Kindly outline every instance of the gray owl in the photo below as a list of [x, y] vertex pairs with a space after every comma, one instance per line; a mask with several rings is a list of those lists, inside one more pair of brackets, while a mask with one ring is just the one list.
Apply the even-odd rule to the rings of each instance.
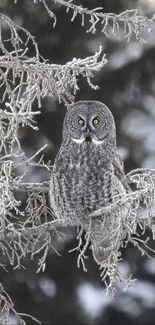
[[[127, 186], [125, 180], [123, 165], [116, 151], [116, 131], [114, 119], [109, 109], [103, 103], [96, 101], [79, 101], [70, 106], [66, 114], [63, 125], [63, 138], [62, 143], [54, 164], [50, 182], [50, 199], [51, 207], [56, 218], [57, 218], [73, 225], [83, 225], [87, 232], [91, 213], [112, 203], [119, 194], [127, 191]], [[105, 253], [105, 248], [113, 245], [113, 241], [109, 239], [108, 230], [112, 225], [110, 221], [104, 226], [101, 218], [95, 218], [92, 220], [90, 241], [94, 258], [97, 263], [102, 263], [107, 256]], [[117, 227], [117, 224], [113, 224], [113, 228]]]

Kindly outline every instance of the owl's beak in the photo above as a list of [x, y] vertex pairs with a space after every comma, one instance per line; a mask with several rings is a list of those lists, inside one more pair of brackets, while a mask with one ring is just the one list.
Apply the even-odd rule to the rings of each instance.
[[91, 141], [91, 139], [90, 130], [88, 126], [86, 130], [85, 140], [89, 142]]

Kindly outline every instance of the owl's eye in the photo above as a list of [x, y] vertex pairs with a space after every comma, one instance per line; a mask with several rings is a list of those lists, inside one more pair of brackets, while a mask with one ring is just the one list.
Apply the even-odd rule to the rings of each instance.
[[83, 126], [85, 122], [81, 117], [78, 121], [78, 124], [81, 126]]
[[92, 122], [94, 126], [97, 126], [99, 123], [99, 119], [98, 118], [94, 118]]

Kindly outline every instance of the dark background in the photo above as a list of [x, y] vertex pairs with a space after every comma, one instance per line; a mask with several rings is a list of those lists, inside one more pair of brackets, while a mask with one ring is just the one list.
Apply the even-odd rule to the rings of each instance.
[[[6, 14], [17, 23], [25, 28], [35, 36], [41, 55], [52, 63], [63, 64], [75, 57], [83, 58], [94, 53], [102, 45], [109, 61], [105, 68], [95, 75], [95, 81], [100, 87], [98, 91], [91, 90], [84, 80], [79, 81], [80, 89], [75, 100], [89, 99], [102, 101], [109, 107], [113, 114], [117, 125], [117, 136], [118, 150], [124, 161], [126, 172], [138, 167], [146, 167], [155, 168], [155, 36], [154, 32], [145, 36], [147, 44], [140, 44], [133, 37], [129, 43], [122, 37], [120, 41], [113, 36], [109, 39], [99, 32], [94, 35], [85, 33], [85, 28], [81, 28], [81, 20], [78, 16], [72, 24], [70, 21], [71, 13], [66, 14], [65, 10], [62, 6], [52, 3], [51, 7], [57, 17], [57, 25], [53, 29], [52, 22], [42, 4], [33, 4], [31, 0], [19, 0], [16, 6], [11, 0], [2, 0], [0, 11]], [[155, 259], [149, 260], [141, 255], [136, 249], [130, 246], [123, 253], [124, 260], [120, 265], [120, 269], [124, 276], [128, 277], [131, 273], [138, 279], [131, 288], [123, 293], [123, 284], [118, 284], [118, 289], [115, 298], [107, 297], [104, 292], [104, 286], [100, 279], [100, 274], [97, 266], [93, 260], [89, 251], [86, 264], [88, 269], [87, 274], [76, 267], [77, 253], [67, 253], [77, 245], [75, 230], [67, 229], [66, 238], [63, 244], [54, 243], [62, 256], [57, 256], [52, 250], [47, 259], [47, 265], [44, 273], [36, 274], [37, 262], [33, 262], [26, 258], [25, 263], [26, 269], [13, 271], [8, 264], [9, 273], [5, 273], [1, 270], [0, 279], [15, 304], [15, 309], [20, 312], [31, 314], [46, 324], [155, 324]], [[56, 98], [45, 98], [42, 102], [42, 113], [37, 120], [40, 131], [36, 132], [26, 128], [22, 131], [21, 142], [28, 156], [34, 153], [43, 144], [48, 142], [49, 146], [45, 153], [45, 158], [53, 161], [61, 143], [61, 137], [62, 123], [65, 112], [64, 104], [59, 105]], [[154, 0], [129, 1], [115, 0], [90, 1], [83, 0], [75, 2], [89, 8], [104, 6], [104, 12], [112, 12], [119, 13], [127, 9], [139, 8], [141, 14], [153, 15], [155, 8]], [[41, 181], [46, 177], [34, 168], [30, 170], [26, 180]], [[17, 325], [17, 320], [11, 315], [8, 324]], [[34, 323], [28, 320], [27, 324]], [[34, 108], [38, 105], [34, 102]]]

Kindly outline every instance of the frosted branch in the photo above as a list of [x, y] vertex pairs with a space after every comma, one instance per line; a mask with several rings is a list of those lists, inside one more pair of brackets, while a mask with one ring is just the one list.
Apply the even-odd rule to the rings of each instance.
[[[129, 242], [131, 243], [140, 250], [141, 254], [150, 257], [155, 251], [149, 247], [148, 242], [150, 238], [142, 239], [138, 237], [145, 234], [147, 226], [152, 232], [153, 239], [155, 240], [155, 170], [143, 169], [138, 169], [126, 175], [126, 178], [129, 184], [133, 183], [136, 187], [136, 190], [130, 192], [122, 195], [120, 198], [114, 198], [114, 203], [104, 208], [98, 210], [91, 214], [92, 222], [100, 222], [103, 232], [102, 243], [105, 243], [105, 260], [99, 264], [102, 271], [101, 276], [107, 287], [107, 293], [115, 293], [117, 281], [123, 279], [118, 270], [118, 264], [121, 259], [120, 248], [126, 247]], [[131, 277], [127, 280], [124, 279], [124, 283], [129, 287], [132, 283], [132, 279]], [[93, 228], [91, 232], [94, 232]]]
[[[142, 35], [146, 32], [151, 32], [152, 30], [150, 26], [154, 21], [154, 16], [150, 19], [146, 17], [138, 15], [138, 9], [127, 10], [119, 14], [109, 13], [103, 13], [103, 7], [95, 8], [90, 10], [79, 5], [79, 6], [73, 3], [73, 0], [66, 1], [64, 0], [50, 0], [49, 2], [53, 2], [63, 6], [66, 8], [66, 12], [71, 11], [73, 12], [71, 20], [73, 22], [77, 15], [81, 15], [81, 25], [84, 26], [86, 25], [85, 18], [88, 17], [90, 26], [86, 31], [89, 33], [96, 33], [97, 30], [101, 30], [103, 34], [105, 34], [108, 38], [112, 34], [119, 38], [119, 33], [122, 29], [125, 37], [129, 43], [129, 40], [133, 34], [139, 42], [145, 42]], [[49, 7], [46, 0], [31, 0], [35, 3], [41, 2], [44, 6], [48, 13], [50, 17], [54, 19], [53, 27], [56, 23], [56, 17], [52, 10]], [[112, 26], [112, 30], [109, 32], [109, 26]]]
[[14, 313], [13, 314], [16, 318], [20, 325], [26, 325], [26, 323], [23, 318], [24, 317], [29, 318], [39, 324], [41, 324], [36, 318], [30, 315], [26, 314], [17, 313], [14, 307], [14, 305], [11, 299], [7, 293], [5, 291], [1, 284], [0, 285], [0, 323], [3, 324], [7, 323], [10, 313]]
[[[92, 80], [94, 73], [104, 67], [107, 62], [101, 46], [98, 52], [91, 56], [84, 59], [78, 59], [74, 58], [71, 62], [66, 63], [65, 65], [51, 64], [42, 58], [40, 61], [40, 59], [37, 44], [32, 36], [24, 29], [14, 24], [9, 18], [4, 15], [0, 14], [0, 49], [4, 55], [0, 55], [0, 89], [2, 86], [3, 92], [1, 100], [3, 102], [7, 100], [14, 110], [19, 110], [23, 112], [30, 112], [34, 99], [38, 99], [38, 106], [41, 107], [41, 98], [47, 96], [54, 97], [58, 97], [59, 101], [64, 101], [65, 103], [74, 101], [74, 97], [79, 89], [78, 85], [78, 81], [79, 76], [85, 77], [90, 87], [97, 89], [97, 86], [93, 85]], [[10, 37], [9, 41], [12, 46], [12, 51], [7, 51], [7, 44], [5, 40], [3, 40], [3, 25], [4, 23], [8, 25], [10, 32]], [[35, 56], [32, 58], [27, 57], [28, 47], [30, 40], [33, 44], [35, 49]], [[22, 31], [23, 35], [23, 38], [19, 37], [18, 30]], [[26, 36], [26, 42], [24, 40]]]

